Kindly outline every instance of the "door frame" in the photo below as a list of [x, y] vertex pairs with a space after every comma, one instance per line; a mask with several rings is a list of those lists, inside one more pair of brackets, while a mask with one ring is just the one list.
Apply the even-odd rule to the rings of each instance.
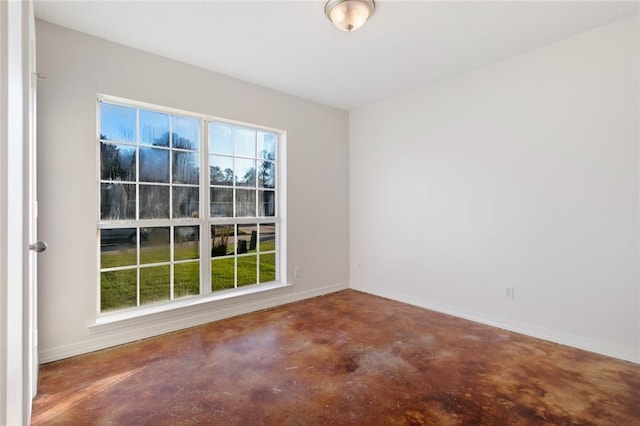
[[30, 131], [29, 118], [29, 65], [30, 21], [34, 19], [32, 0], [18, 2], [0, 2], [0, 424], [29, 424], [32, 398], [31, 373], [31, 315], [30, 311], [32, 293], [29, 285], [28, 262], [29, 256], [28, 211], [25, 204], [28, 198], [28, 140]]
[[[28, 1], [29, 9], [26, 16], [27, 24], [26, 32], [28, 49], [27, 53], [26, 76], [27, 96], [25, 97], [26, 107], [25, 111], [28, 128], [26, 137], [25, 172], [25, 212], [27, 239], [28, 246], [38, 241], [37, 222], [38, 214], [37, 191], [37, 110], [36, 106], [38, 75], [36, 69], [36, 53], [35, 20], [32, 1]], [[29, 384], [28, 382], [30, 399], [36, 397], [39, 365], [38, 354], [37, 287], [38, 267], [37, 262], [38, 252], [29, 248], [27, 252], [27, 282], [28, 322]]]

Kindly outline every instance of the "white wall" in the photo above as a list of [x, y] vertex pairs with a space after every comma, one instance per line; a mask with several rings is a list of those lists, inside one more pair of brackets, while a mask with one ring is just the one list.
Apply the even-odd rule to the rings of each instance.
[[[639, 255], [639, 41], [637, 16], [587, 32], [487, 67], [350, 113], [350, 280], [353, 288], [630, 360], [640, 362]], [[515, 286], [515, 300], [506, 300], [502, 294], [505, 287]]]
[[[49, 243], [49, 250], [40, 258], [39, 311], [41, 361], [48, 361], [210, 320], [341, 289], [348, 287], [348, 113], [102, 40], [44, 22], [37, 21], [38, 72], [47, 76], [39, 85], [38, 101], [40, 236]], [[98, 92], [286, 130], [288, 151], [288, 266], [290, 279], [293, 267], [302, 266], [302, 278], [293, 280], [294, 287], [206, 306], [186, 316], [182, 314], [165, 319], [162, 325], [125, 323], [106, 331], [90, 333], [87, 327], [95, 322], [97, 293], [96, 228], [97, 183], [96, 178], [95, 104]]]

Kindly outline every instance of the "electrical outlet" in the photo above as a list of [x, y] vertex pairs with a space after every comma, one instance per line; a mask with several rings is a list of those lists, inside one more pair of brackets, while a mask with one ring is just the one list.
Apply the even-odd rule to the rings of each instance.
[[514, 299], [514, 287], [505, 287], [504, 292], [504, 294], [505, 298], [510, 299]]
[[296, 278], [300, 278], [301, 276], [301, 267], [295, 267], [294, 270], [294, 277]]

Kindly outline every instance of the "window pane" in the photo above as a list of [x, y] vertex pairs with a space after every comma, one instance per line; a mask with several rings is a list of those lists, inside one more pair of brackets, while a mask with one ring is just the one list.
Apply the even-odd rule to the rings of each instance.
[[260, 255], [260, 262], [259, 269], [260, 283], [275, 281], [276, 279], [276, 253], [266, 254]]
[[169, 151], [164, 149], [144, 148], [140, 148], [140, 167], [139, 174], [141, 182], [152, 182], [169, 183]]
[[276, 208], [276, 198], [275, 191], [258, 191], [258, 215], [262, 217], [274, 217]]
[[101, 273], [100, 290], [100, 303], [102, 312], [129, 307], [135, 307], [137, 304], [137, 269], [127, 269], [127, 270], [104, 272]]
[[100, 105], [100, 139], [104, 140], [136, 142], [136, 110], [137, 109], [103, 102]]
[[200, 257], [199, 253], [200, 247], [200, 226], [178, 226], [174, 228], [174, 260], [198, 259]]
[[178, 116], [172, 115], [173, 136], [173, 147], [176, 148], [194, 150], [199, 150], [200, 144], [200, 120], [195, 118]]
[[257, 224], [251, 224], [249, 225], [238, 225], [237, 240], [237, 253], [240, 254], [251, 252], [255, 252], [257, 248]]
[[191, 262], [187, 263], [183, 263], [174, 265], [174, 298], [178, 298], [191, 295], [198, 295], [200, 292], [200, 273], [199, 262]]
[[262, 252], [268, 251], [272, 251], [276, 249], [276, 227], [274, 222], [270, 224], [260, 224], [259, 231], [259, 251]]
[[236, 217], [255, 217], [256, 214], [255, 197], [256, 190], [250, 190], [236, 189]]
[[144, 110], [139, 110], [140, 130], [140, 144], [168, 147], [169, 145], [169, 118], [168, 114]]
[[139, 185], [140, 199], [140, 219], [169, 219], [169, 186], [147, 185]]
[[257, 282], [256, 256], [243, 256], [237, 258], [237, 285], [240, 286], [254, 284], [258, 283]]
[[196, 187], [183, 187], [173, 186], [173, 218], [195, 218], [199, 217], [199, 189]]
[[211, 290], [213, 291], [225, 289], [234, 288], [234, 258], [225, 258], [221, 259], [215, 259], [211, 261]]
[[231, 133], [231, 127], [225, 125], [214, 123], [210, 123], [209, 128], [209, 142], [210, 152], [232, 155], [233, 153], [233, 149]]
[[214, 155], [210, 156], [210, 183], [213, 185], [227, 185], [231, 186], [233, 183], [233, 158]]
[[240, 186], [244, 186], [255, 187], [256, 182], [255, 160], [241, 159], [235, 158], [235, 175], [236, 185]]
[[235, 128], [235, 155], [239, 156], [250, 157], [255, 158], [256, 154], [256, 131], [252, 130], [239, 128]]
[[175, 151], [173, 153], [173, 183], [192, 184], [199, 184], [199, 164], [200, 158], [199, 154]]
[[136, 244], [137, 236], [137, 228], [115, 228], [113, 229], [100, 229], [101, 247], [101, 268], [107, 268], [132, 265], [137, 264], [137, 248]]
[[141, 228], [145, 231], [141, 235], [146, 234], [146, 242], [141, 244], [140, 253], [140, 263], [142, 264], [166, 262], [170, 261], [170, 227], [151, 227], [149, 228]]
[[276, 134], [272, 133], [268, 133], [258, 132], [258, 158], [270, 160], [276, 160], [276, 142], [277, 138]]
[[264, 161], [258, 161], [258, 186], [265, 188], [275, 188], [276, 165], [272, 162]]
[[101, 220], [128, 220], [135, 219], [136, 200], [135, 195], [136, 194], [135, 185], [131, 184], [109, 183], [103, 183], [101, 186]]
[[211, 257], [216, 257], [230, 255], [234, 253], [235, 246], [234, 241], [234, 225], [211, 225], [211, 236], [212, 240], [211, 247]]
[[100, 147], [101, 173], [101, 179], [105, 180], [126, 181], [136, 181], [136, 170], [135, 166], [136, 152], [135, 147], [125, 145], [113, 144], [101, 142]]
[[153, 267], [140, 268], [140, 305], [170, 299], [170, 265]]
[[211, 188], [210, 191], [211, 204], [210, 205], [210, 217], [233, 217], [233, 189], [221, 188]]

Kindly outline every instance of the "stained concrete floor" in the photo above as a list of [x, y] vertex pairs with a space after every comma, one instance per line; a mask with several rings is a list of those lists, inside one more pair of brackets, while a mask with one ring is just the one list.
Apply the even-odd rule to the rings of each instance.
[[502, 425], [553, 424], [640, 425], [640, 366], [497, 329], [350, 290], [170, 334], [45, 365], [40, 369], [39, 392], [34, 402], [33, 424], [98, 425], [170, 425], [193, 424], [234, 425], [416, 425]]

